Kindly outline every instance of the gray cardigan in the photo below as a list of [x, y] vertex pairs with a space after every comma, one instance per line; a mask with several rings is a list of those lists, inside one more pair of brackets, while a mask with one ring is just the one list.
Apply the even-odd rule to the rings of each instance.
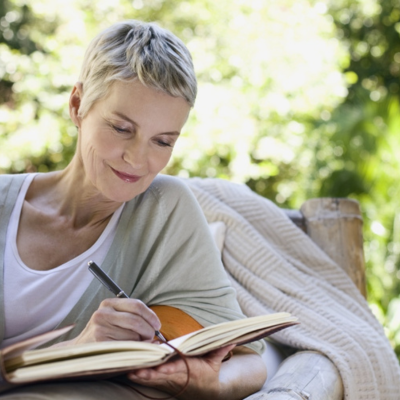
[[[121, 215], [114, 241], [101, 266], [123, 289], [130, 297], [139, 299], [148, 305], [162, 304], [176, 307], [186, 312], [204, 326], [244, 317], [235, 298], [235, 293], [224, 270], [219, 253], [210, 235], [206, 220], [196, 200], [190, 191], [180, 179], [160, 174], [153, 182], [147, 191], [127, 203]], [[110, 297], [110, 292], [95, 279], [58, 327], [75, 324], [74, 328], [57, 341], [75, 338], [83, 329], [103, 299]], [[25, 175], [0, 175], [0, 288], [3, 286], [4, 251], [8, 222]], [[0, 343], [4, 336], [4, 292], [0, 289]], [[259, 352], [263, 345], [258, 342], [249, 346]]]

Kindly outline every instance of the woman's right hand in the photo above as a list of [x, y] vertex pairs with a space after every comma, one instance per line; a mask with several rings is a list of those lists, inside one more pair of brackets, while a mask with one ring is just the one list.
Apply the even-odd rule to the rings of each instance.
[[155, 330], [159, 330], [161, 326], [160, 322], [156, 314], [141, 301], [129, 298], [111, 298], [103, 300], [99, 307], [93, 314], [83, 331], [74, 339], [67, 342], [70, 344], [77, 344], [93, 342], [126, 340], [145, 341], [149, 341], [154, 338]]

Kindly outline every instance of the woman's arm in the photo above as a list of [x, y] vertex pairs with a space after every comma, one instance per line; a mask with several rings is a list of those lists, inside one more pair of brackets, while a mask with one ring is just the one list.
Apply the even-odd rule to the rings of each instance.
[[233, 357], [226, 362], [222, 363], [220, 376], [221, 382], [225, 383], [225, 390], [223, 391], [221, 399], [229, 398], [230, 399], [242, 399], [255, 392], [261, 389], [267, 378], [267, 370], [261, 356], [252, 350], [242, 346], [233, 350]]
[[[222, 400], [226, 399], [233, 400], [240, 400], [259, 390], [266, 380], [267, 372], [261, 357], [253, 351], [245, 347], [238, 347], [233, 350], [233, 356], [228, 360], [223, 362], [224, 357], [232, 350], [234, 346], [227, 346], [201, 357], [187, 358], [190, 368], [190, 377], [189, 384], [185, 391], [176, 398], [183, 400]], [[176, 396], [185, 384], [187, 377], [187, 368], [182, 360], [178, 359], [157, 367], [133, 371], [127, 375], [134, 382], [146, 386], [152, 387]]]

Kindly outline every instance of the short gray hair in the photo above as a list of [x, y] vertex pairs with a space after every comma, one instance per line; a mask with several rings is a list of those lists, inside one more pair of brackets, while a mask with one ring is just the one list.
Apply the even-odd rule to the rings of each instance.
[[85, 116], [94, 103], [105, 96], [113, 82], [117, 80], [124, 81], [131, 81], [136, 78], [145, 86], [160, 90], [174, 97], [182, 97], [193, 107], [197, 92], [197, 83], [191, 56], [188, 50], [182, 41], [170, 32], [153, 23], [149, 23], [133, 20], [127, 20], [115, 24], [104, 30], [93, 39], [86, 51], [79, 79], [83, 86], [83, 94], [79, 111], [81, 117]]

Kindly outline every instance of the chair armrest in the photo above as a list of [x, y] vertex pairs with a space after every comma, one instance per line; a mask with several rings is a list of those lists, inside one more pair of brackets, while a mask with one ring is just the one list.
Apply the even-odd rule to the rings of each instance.
[[326, 356], [314, 351], [299, 351], [286, 359], [281, 365], [279, 369], [272, 379], [266, 383], [260, 391], [246, 398], [245, 400], [310, 400], [314, 399], [323, 400], [342, 400], [343, 396], [343, 387], [339, 372], [335, 366]]

